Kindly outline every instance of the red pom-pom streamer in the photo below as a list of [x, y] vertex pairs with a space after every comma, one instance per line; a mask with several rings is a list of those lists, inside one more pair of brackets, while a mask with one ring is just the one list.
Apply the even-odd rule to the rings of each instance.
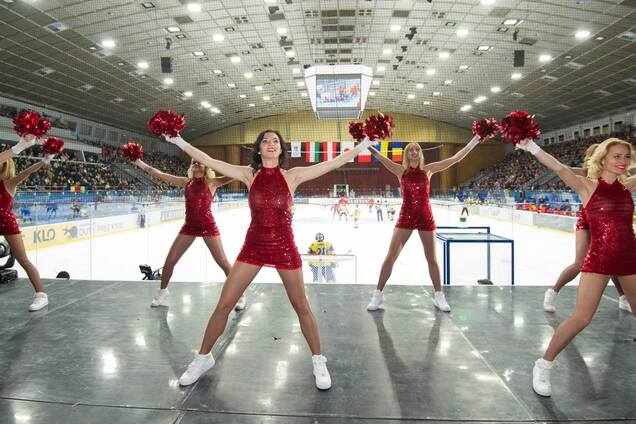
[[49, 137], [42, 143], [42, 150], [45, 155], [57, 155], [61, 154], [64, 148], [64, 142], [61, 138], [57, 137]]
[[148, 129], [155, 135], [160, 137], [164, 135], [172, 137], [176, 137], [185, 127], [184, 114], [178, 115], [169, 110], [161, 110], [154, 115], [149, 122]]
[[142, 159], [143, 155], [143, 150], [142, 146], [138, 143], [132, 141], [122, 146], [122, 152], [124, 156], [128, 159], [133, 162], [139, 159]]
[[13, 120], [15, 130], [17, 135], [21, 137], [31, 134], [37, 137], [38, 139], [49, 131], [51, 127], [51, 125], [49, 121], [42, 118], [39, 113], [31, 111], [22, 111]]
[[364, 124], [361, 122], [353, 121], [349, 123], [349, 132], [354, 139], [358, 141], [360, 141], [365, 137], [364, 128]]
[[497, 120], [494, 118], [488, 118], [477, 121], [474, 121], [472, 125], [472, 134], [479, 137], [480, 141], [483, 141], [487, 139], [495, 136], [499, 131]]
[[541, 133], [540, 128], [534, 121], [534, 115], [530, 115], [526, 112], [517, 110], [510, 113], [500, 121], [499, 127], [504, 140], [517, 144], [524, 139], [529, 139], [533, 140], [539, 138]]
[[385, 115], [381, 113], [377, 113], [379, 114], [371, 116], [366, 120], [364, 128], [364, 132], [367, 137], [372, 140], [385, 139], [390, 138], [392, 134], [393, 122], [393, 118], [389, 115]]

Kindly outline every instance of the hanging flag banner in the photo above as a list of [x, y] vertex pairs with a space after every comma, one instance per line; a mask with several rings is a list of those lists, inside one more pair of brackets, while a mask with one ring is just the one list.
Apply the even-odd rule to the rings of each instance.
[[291, 142], [291, 157], [294, 158], [299, 158], [302, 156], [301, 153], [301, 146], [302, 146], [300, 141], [295, 141]]

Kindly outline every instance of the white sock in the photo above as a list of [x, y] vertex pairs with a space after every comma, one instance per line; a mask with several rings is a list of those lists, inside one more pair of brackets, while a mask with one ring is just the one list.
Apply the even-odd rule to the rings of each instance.
[[553, 361], [548, 361], [542, 358], [540, 358], [538, 362], [539, 365], [543, 368], [547, 369], [551, 369], [552, 365], [553, 365]]

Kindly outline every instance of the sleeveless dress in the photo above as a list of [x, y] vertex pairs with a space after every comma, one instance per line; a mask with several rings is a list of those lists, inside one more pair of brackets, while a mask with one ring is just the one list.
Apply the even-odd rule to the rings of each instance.
[[434, 231], [436, 228], [430, 203], [429, 192], [430, 194], [430, 182], [426, 172], [418, 168], [409, 167], [402, 175], [400, 179], [400, 185], [403, 201], [398, 220], [395, 226], [397, 228], [408, 229], [422, 231]]
[[292, 221], [291, 214], [292, 196], [280, 168], [263, 168], [256, 174], [249, 190], [248, 201], [251, 214], [251, 222], [247, 232], [244, 244], [237, 258], [238, 261], [260, 266], [267, 266], [286, 270], [297, 269], [302, 266], [300, 255], [294, 241], [294, 237], [291, 225]]
[[211, 211], [211, 207], [213, 196], [204, 177], [190, 179], [186, 184], [185, 189], [185, 222], [179, 233], [180, 234], [198, 237], [207, 237], [220, 235]]
[[587, 221], [586, 212], [585, 208], [582, 208], [579, 215], [578, 219], [576, 223], [576, 230], [589, 230], [589, 225]]
[[13, 205], [13, 197], [7, 190], [5, 186], [4, 181], [0, 181], [0, 235], [16, 235], [21, 233], [12, 207]]
[[636, 237], [633, 230], [632, 222], [634, 210], [634, 203], [630, 191], [622, 184], [618, 180], [610, 184], [599, 178], [597, 187], [585, 207], [591, 235], [591, 243], [582, 267], [582, 272], [596, 273], [607, 275], [629, 275], [636, 274]]

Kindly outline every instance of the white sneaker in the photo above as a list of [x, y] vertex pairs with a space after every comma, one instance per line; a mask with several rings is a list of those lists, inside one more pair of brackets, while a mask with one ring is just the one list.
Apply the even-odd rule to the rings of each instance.
[[169, 291], [167, 287], [166, 289], [160, 289], [154, 297], [152, 301], [150, 306], [153, 307], [163, 306], [167, 306], [167, 299], [169, 295]]
[[367, 310], [372, 311], [378, 310], [380, 307], [384, 302], [384, 296], [382, 291], [376, 290], [373, 293], [372, 298], [370, 302], [367, 306]]
[[624, 310], [628, 312], [632, 312], [632, 310], [627, 298], [625, 295], [623, 295], [619, 297], [619, 309]]
[[434, 293], [434, 298], [433, 302], [436, 307], [441, 311], [446, 312], [450, 312], [451, 309], [445, 298], [445, 296], [443, 292], [439, 291]]
[[179, 384], [183, 386], [191, 385], [197, 381], [201, 376], [215, 365], [215, 360], [211, 353], [204, 355], [195, 352], [195, 358], [189, 365], [186, 371], [182, 375], [179, 380]]
[[326, 366], [327, 359], [322, 355], [312, 355], [313, 373], [315, 377], [315, 383], [317, 388], [321, 390], [327, 390], [331, 388], [331, 378]]
[[551, 371], [552, 364], [545, 361], [541, 358], [537, 359], [533, 368], [533, 390], [539, 395], [547, 397], [551, 396], [550, 369]]
[[557, 292], [555, 292], [552, 288], [548, 288], [550, 289], [547, 289], [544, 295], [543, 307], [545, 312], [555, 312]]
[[245, 309], [247, 305], [247, 301], [245, 295], [242, 295], [236, 304], [234, 308], [235, 311], [241, 311]]
[[48, 304], [48, 296], [43, 292], [37, 292], [34, 296], [33, 301], [30, 305], [29, 307], [29, 311], [37, 311], [47, 306]]

